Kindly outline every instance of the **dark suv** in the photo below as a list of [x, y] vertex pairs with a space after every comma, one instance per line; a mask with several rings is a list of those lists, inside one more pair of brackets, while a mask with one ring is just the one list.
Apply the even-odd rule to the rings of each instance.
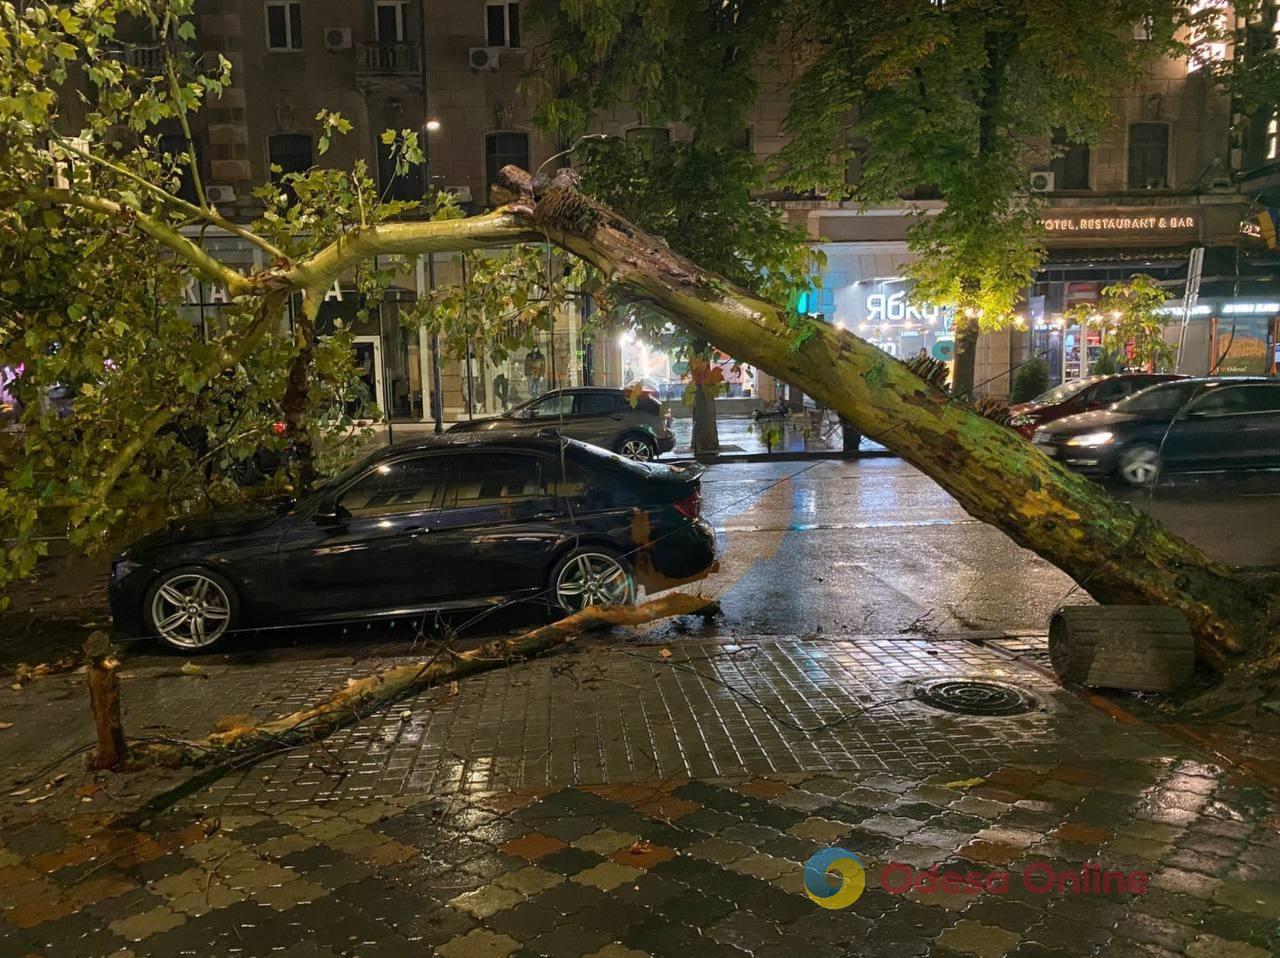
[[645, 395], [630, 395], [627, 391], [608, 388], [582, 387], [552, 391], [515, 407], [502, 415], [458, 423], [450, 428], [449, 433], [492, 431], [537, 433], [547, 430], [555, 430], [567, 437], [611, 450], [629, 459], [646, 462], [674, 449], [675, 440], [659, 402]]

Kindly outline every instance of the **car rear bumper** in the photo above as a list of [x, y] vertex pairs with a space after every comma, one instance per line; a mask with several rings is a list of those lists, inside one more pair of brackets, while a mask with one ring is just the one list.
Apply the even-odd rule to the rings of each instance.
[[674, 435], [670, 433], [660, 434], [656, 437], [657, 446], [659, 453], [666, 453], [671, 451], [675, 448], [676, 442]]

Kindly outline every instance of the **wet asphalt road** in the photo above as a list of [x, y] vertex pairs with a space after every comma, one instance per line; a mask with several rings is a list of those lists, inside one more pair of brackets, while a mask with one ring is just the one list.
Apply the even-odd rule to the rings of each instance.
[[[653, 625], [648, 637], [654, 641], [703, 640], [772, 635], [810, 637], [881, 634], [950, 634], [976, 630], [1040, 632], [1061, 603], [1089, 601], [1064, 574], [992, 528], [972, 519], [935, 483], [896, 457], [854, 461], [723, 463], [709, 467], [704, 477], [704, 515], [716, 529], [721, 551], [720, 569], [697, 587], [720, 600], [724, 615], [705, 626], [685, 621]], [[1247, 478], [1182, 479], [1149, 495], [1117, 490], [1225, 563], [1280, 566], [1280, 543], [1272, 532], [1274, 510], [1280, 506], [1280, 482], [1274, 474]], [[415, 636], [410, 624], [397, 623], [257, 633], [226, 649], [238, 660], [404, 654]], [[450, 622], [472, 636], [520, 629], [540, 620], [527, 610], [511, 609], [470, 624], [467, 616]], [[131, 647], [130, 657], [174, 661], [146, 643]]]

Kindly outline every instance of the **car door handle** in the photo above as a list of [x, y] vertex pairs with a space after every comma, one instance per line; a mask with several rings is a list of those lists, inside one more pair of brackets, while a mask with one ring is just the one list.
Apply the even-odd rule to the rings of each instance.
[[564, 514], [558, 510], [543, 510], [536, 513], [531, 517], [534, 519], [542, 519], [540, 520], [559, 518]]
[[624, 416], [620, 414], [611, 415], [611, 420], [619, 422], [624, 420]]
[[414, 525], [412, 526], [405, 527], [404, 532], [406, 532], [410, 538], [416, 538], [431, 531], [430, 527]]

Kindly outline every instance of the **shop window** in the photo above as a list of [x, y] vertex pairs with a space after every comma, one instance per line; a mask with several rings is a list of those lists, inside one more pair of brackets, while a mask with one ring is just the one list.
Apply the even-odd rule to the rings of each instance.
[[454, 456], [458, 477], [451, 505], [455, 508], [510, 504], [511, 500], [534, 498], [542, 496], [538, 459], [529, 456], [484, 453]]
[[437, 457], [418, 457], [381, 464], [342, 494], [340, 505], [354, 516], [423, 511], [441, 506], [449, 472], [449, 463]]
[[1054, 174], [1055, 190], [1089, 190], [1090, 156], [1089, 147], [1085, 144], [1073, 143], [1068, 140], [1065, 130], [1056, 130], [1053, 136], [1053, 143], [1055, 156], [1051, 162], [1050, 168]]
[[521, 46], [520, 23], [520, 6], [518, 2], [488, 2], [486, 6], [486, 27], [487, 45], [491, 47], [504, 47], [517, 48]]
[[1128, 184], [1131, 190], [1163, 189], [1168, 187], [1169, 131], [1168, 124], [1144, 122], [1130, 125], [1129, 133]]
[[635, 127], [626, 131], [625, 136], [626, 142], [633, 144], [647, 144], [648, 149], [652, 152], [671, 144], [671, 131], [665, 127]]
[[290, 174], [303, 174], [313, 166], [312, 140], [309, 134], [276, 134], [268, 137], [268, 144], [271, 181], [279, 186], [291, 200], [295, 198], [292, 186], [284, 178]]
[[[195, 187], [195, 182], [188, 154], [188, 142], [184, 134], [164, 134], [159, 139], [159, 151], [171, 157], [180, 177], [178, 186], [173, 194], [191, 203], [196, 203], [198, 199]], [[201, 141], [198, 137], [193, 137], [192, 144], [194, 148], [197, 170], [202, 169], [203, 153]]]
[[529, 138], [528, 134], [519, 132], [498, 132], [485, 135], [486, 189], [486, 196], [496, 182], [498, 172], [506, 165], [513, 164], [526, 171], [530, 169]]
[[384, 144], [379, 137], [377, 144], [378, 177], [380, 196], [385, 200], [416, 202], [421, 202], [425, 194], [422, 164], [410, 164], [404, 171], [397, 174], [395, 161], [392, 155], [392, 145]]
[[267, 0], [265, 7], [267, 39], [267, 49], [274, 51], [302, 50], [301, 0]]

